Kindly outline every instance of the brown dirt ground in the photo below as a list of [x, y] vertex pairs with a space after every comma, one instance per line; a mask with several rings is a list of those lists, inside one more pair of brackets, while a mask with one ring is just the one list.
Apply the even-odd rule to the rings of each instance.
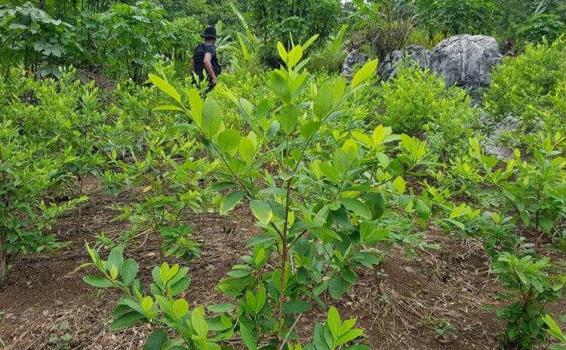
[[[390, 251], [384, 264], [375, 269], [361, 272], [359, 282], [338, 306], [344, 316], [357, 317], [364, 328], [373, 349], [436, 349], [440, 350], [497, 349], [497, 335], [503, 330], [503, 325], [487, 307], [498, 303], [495, 297], [499, 286], [489, 274], [489, 260], [478, 241], [446, 236], [438, 233], [431, 233], [427, 238], [443, 247], [438, 251], [425, 251], [417, 258], [410, 258], [398, 247]], [[77, 211], [59, 221], [56, 232], [61, 240], [71, 242], [64, 249], [40, 256], [24, 257], [15, 263], [7, 281], [0, 289], [0, 348], [8, 350], [63, 349], [53, 338], [68, 333], [71, 337], [69, 349], [140, 349], [151, 329], [145, 326], [118, 333], [111, 333], [107, 327], [110, 313], [118, 296], [111, 292], [96, 292], [81, 281], [85, 271], [74, 272], [78, 266], [88, 261], [83, 245], [85, 240], [92, 242], [96, 234], [102, 232], [111, 237], [116, 236], [127, 227], [127, 223], [111, 222], [115, 214], [109, 207], [115, 201], [99, 193], [93, 187], [89, 204], [81, 209], [80, 218]], [[202, 257], [190, 264], [192, 284], [186, 299], [195, 304], [212, 303], [226, 301], [211, 288], [218, 282], [245, 251], [245, 243], [256, 231], [246, 210], [239, 210], [229, 219], [210, 214], [198, 215], [187, 220], [193, 225], [195, 235], [202, 245]], [[143, 269], [141, 275], [150, 276], [149, 268], [160, 262], [158, 243], [151, 239], [142, 246], [128, 248], [127, 255], [138, 260]], [[319, 310], [301, 320], [300, 333], [308, 334], [309, 327], [324, 316]], [[553, 306], [557, 313], [566, 313], [566, 302]], [[68, 324], [67, 330], [61, 330], [61, 324]], [[118, 200], [127, 203], [127, 197]]]

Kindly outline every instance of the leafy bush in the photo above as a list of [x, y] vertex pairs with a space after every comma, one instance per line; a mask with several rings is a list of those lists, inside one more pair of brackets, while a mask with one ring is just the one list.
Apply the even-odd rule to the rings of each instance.
[[[146, 198], [132, 207], [154, 209], [155, 213], [139, 211], [139, 222], [155, 223], [157, 217], [178, 204], [170, 198], [184, 201], [176, 210], [197, 207], [200, 203], [194, 190], [199, 186], [198, 180], [190, 181], [192, 176], [202, 176], [197, 171], [198, 166], [188, 158], [194, 150], [184, 136], [187, 130], [180, 128], [163, 129], [162, 124], [171, 125], [173, 118], [166, 113], [151, 110], [147, 104], [157, 104], [158, 97], [154, 90], [127, 83], [117, 86], [110, 95], [95, 88], [93, 82], [84, 84], [77, 80], [75, 70], [62, 70], [58, 80], [48, 79], [37, 80], [25, 76], [21, 70], [11, 69], [6, 79], [0, 79], [0, 117], [1, 125], [0, 192], [4, 199], [0, 208], [2, 219], [2, 257], [38, 252], [59, 246], [47, 232], [57, 216], [75, 207], [80, 201], [69, 201], [61, 198], [81, 198], [84, 179], [92, 175], [100, 176], [109, 191], [116, 194], [130, 183], [154, 186], [145, 192]], [[170, 230], [163, 233], [163, 250], [167, 254], [189, 258], [197, 252], [187, 230], [168, 214], [163, 217]], [[171, 159], [173, 153], [177, 157], [178, 164]], [[151, 172], [145, 166], [156, 166]], [[154, 225], [159, 233], [161, 227]], [[159, 207], [164, 203], [170, 207]]]
[[[190, 285], [190, 278], [188, 274], [188, 268], [182, 268], [178, 265], [169, 266], [166, 262], [152, 270], [153, 281], [149, 288], [142, 288], [141, 284], [137, 277], [139, 270], [137, 262], [132, 259], [124, 259], [123, 254], [124, 246], [118, 246], [111, 251], [107, 260], [102, 260], [96, 251], [87, 246], [87, 250], [92, 260], [92, 264], [103, 275], [90, 275], [83, 277], [86, 283], [97, 288], [114, 288], [120, 290], [123, 294], [112, 315], [111, 329], [116, 330], [124, 329], [139, 323], [153, 323], [160, 326], [166, 326], [175, 331], [176, 338], [169, 340], [166, 332], [160, 329], [154, 332], [148, 339], [145, 347], [161, 349], [165, 343], [174, 347], [189, 346], [193, 349], [220, 349], [218, 342], [231, 338], [233, 331], [232, 321], [229, 317], [222, 315], [226, 312], [221, 310], [216, 318], [208, 320], [206, 316], [204, 307], [200, 306], [189, 312], [189, 303], [180, 297]], [[211, 330], [208, 325], [214, 322], [215, 326]], [[145, 294], [148, 289], [150, 294]]]
[[153, 63], [162, 46], [169, 48], [174, 51], [178, 51], [179, 41], [174, 48], [170, 47], [173, 42], [182, 37], [176, 38], [170, 30], [178, 30], [181, 36], [187, 35], [185, 29], [178, 27], [187, 24], [180, 19], [181, 23], [170, 23], [165, 20], [165, 14], [162, 8], [149, 1], [145, 0], [132, 5], [121, 3], [116, 3], [107, 11], [100, 13], [90, 13], [83, 16], [79, 30], [84, 41], [83, 47], [88, 48], [88, 53], [84, 58], [88, 63], [103, 65], [105, 73], [115, 77], [129, 77], [135, 80], [141, 80]]
[[388, 54], [394, 50], [403, 48], [407, 43], [414, 29], [414, 12], [412, 7], [408, 1], [403, 1], [389, 0], [377, 2], [367, 2], [359, 0], [354, 2], [357, 9], [349, 20], [354, 31], [352, 40], [352, 45], [357, 46], [369, 45], [372, 51], [378, 58], [382, 59]]
[[518, 257], [510, 253], [503, 253], [493, 265], [493, 272], [498, 276], [506, 291], [502, 296], [506, 299], [511, 300], [511, 304], [498, 311], [498, 316], [507, 322], [507, 328], [504, 337], [504, 341], [507, 346], [523, 349], [534, 349], [537, 345], [544, 344], [548, 338], [547, 329], [544, 318], [546, 314], [546, 308], [548, 303], [556, 300], [561, 297], [562, 291], [566, 283], [566, 276], [550, 274], [551, 266], [549, 258], [535, 259], [531, 256]]
[[[244, 343], [254, 350], [260, 341], [283, 347], [291, 335], [295, 336], [296, 315], [308, 311], [311, 301], [324, 305], [320, 295], [326, 292], [338, 300], [357, 279], [356, 266], [370, 267], [380, 262], [376, 252], [363, 246], [387, 241], [387, 232], [377, 229], [375, 221], [383, 214], [384, 194], [364, 190], [364, 183], [373, 180], [362, 176], [369, 167], [381, 167], [373, 154], [395, 140], [390, 129], [378, 127], [370, 137], [361, 132], [322, 153], [313, 144], [327, 140], [326, 130], [347, 99], [368, 79], [374, 76], [377, 62], [371, 61], [357, 73], [349, 87], [341, 78], [328, 83], [317, 91], [311, 104], [304, 96], [308, 75], [302, 71], [303, 46], [296, 46], [287, 52], [280, 42], [277, 49], [286, 65], [268, 75], [268, 86], [277, 99], [273, 105], [268, 101], [256, 106], [244, 99], [238, 99], [226, 87], [219, 87], [219, 92], [235, 105], [246, 124], [246, 128], [225, 118], [218, 102], [212, 95], [203, 100], [195, 88], [181, 92], [163, 79], [150, 74], [150, 80], [175, 103], [159, 108], [179, 112], [191, 120], [213, 156], [223, 165], [215, 171], [216, 187], [225, 196], [220, 206], [220, 214], [228, 213], [246, 198], [263, 234], [248, 242], [252, 249], [217, 287], [223, 293], [239, 300], [238, 327]], [[336, 333], [331, 348], [339, 348], [362, 335], [359, 331], [347, 332], [354, 325], [349, 321], [340, 334]], [[398, 176], [394, 181], [382, 180], [395, 194], [405, 190], [404, 180]], [[269, 166], [277, 167], [273, 175], [262, 170]], [[354, 198], [347, 194], [355, 189], [359, 195]]]
[[252, 17], [256, 33], [264, 42], [260, 51], [264, 61], [273, 66], [277, 66], [280, 61], [272, 43], [280, 41], [284, 43], [287, 48], [292, 42], [304, 42], [311, 37], [318, 34], [323, 39], [329, 36], [335, 28], [341, 9], [341, 4], [339, 0], [313, 0], [293, 1], [285, 3], [275, 0], [247, 0], [246, 5], [248, 11]]
[[[17, 88], [26, 88], [34, 80], [29, 79], [10, 77], [12, 82], [8, 86], [13, 90], [8, 93], [5, 81], [0, 81], [0, 92], [6, 92], [0, 102], [0, 110], [2, 114], [0, 121], [0, 281], [5, 277], [10, 261], [18, 255], [37, 253], [59, 247], [53, 235], [49, 234], [51, 226], [57, 217], [79, 205], [87, 198], [68, 194], [67, 197], [77, 199], [67, 200], [53, 198], [57, 192], [65, 188], [65, 184], [88, 156], [82, 157], [74, 153], [72, 143], [79, 139], [73, 132], [67, 133], [70, 128], [68, 116], [60, 113], [65, 110], [64, 106], [55, 106], [56, 113], [42, 114], [38, 107], [25, 105], [19, 102], [12, 101], [13, 93], [18, 93]], [[63, 99], [50, 100], [55, 104]]]
[[165, 22], [161, 32], [165, 34], [163, 39], [161, 39], [158, 48], [160, 53], [164, 54], [169, 58], [176, 61], [182, 61], [188, 68], [194, 48], [202, 41], [201, 35], [203, 27], [196, 17], [181, 17]]
[[520, 27], [518, 32], [519, 38], [527, 42], [538, 43], [545, 41], [552, 42], [558, 38], [566, 30], [566, 25], [557, 14], [536, 14], [530, 18]]
[[345, 38], [348, 27], [345, 24], [336, 35], [330, 37], [325, 46], [314, 52], [310, 57], [308, 68], [317, 71], [322, 71], [336, 73], [341, 72], [342, 67], [346, 55], [345, 52]]
[[[82, 267], [94, 266], [100, 274], [84, 276], [84, 282], [96, 288], [118, 290], [123, 294], [112, 314], [111, 330], [125, 329], [138, 324], [152, 324], [158, 327], [147, 340], [144, 349], [163, 349], [168, 347], [177, 349], [220, 350], [225, 342], [232, 340], [235, 334], [239, 333], [242, 341], [248, 349], [256, 349], [259, 336], [264, 335], [254, 333], [252, 329], [255, 325], [251, 322], [247, 322], [236, 316], [239, 314], [269, 312], [267, 289], [260, 287], [256, 293], [248, 292], [238, 306], [230, 304], [218, 304], [191, 308], [187, 300], [182, 297], [190, 285], [191, 280], [187, 269], [176, 264], [171, 266], [167, 262], [152, 269], [152, 282], [148, 288], [143, 288], [138, 278], [139, 266], [134, 259], [124, 259], [123, 253], [124, 247], [119, 246], [110, 251], [107, 260], [103, 260], [97, 251], [87, 246], [86, 248], [93, 262]], [[316, 325], [313, 343], [306, 346], [305, 350], [334, 350], [345, 349], [370, 350], [367, 346], [362, 345], [350, 346], [354, 341], [364, 335], [364, 330], [355, 327], [356, 319], [342, 321], [336, 308], [331, 307], [325, 323]], [[279, 349], [296, 350], [303, 349], [300, 344], [291, 344], [287, 336]]]
[[[523, 46], [520, 40], [528, 39], [537, 42], [542, 39], [543, 35], [554, 33], [556, 28], [561, 25], [556, 20], [566, 22], [566, 14], [563, 0], [557, 0], [538, 1], [526, 0], [498, 0], [496, 3], [496, 24], [495, 28], [498, 36], [505, 40], [507, 44], [511, 45], [512, 50], [514, 45]], [[533, 33], [529, 33], [528, 26]], [[553, 38], [547, 37], [548, 41]]]
[[465, 34], [488, 34], [493, 25], [495, 6], [495, 2], [491, 0], [417, 0], [415, 3], [417, 8], [418, 20], [420, 24], [428, 29], [432, 33], [442, 32], [444, 35]]
[[486, 93], [485, 104], [488, 111], [500, 119], [508, 115], [517, 116], [520, 121], [523, 130], [531, 130], [540, 123], [547, 123], [551, 126], [560, 124], [559, 120], [565, 117], [559, 110], [560, 98], [556, 99], [566, 81], [566, 66], [564, 50], [564, 42], [560, 40], [549, 46], [544, 44], [526, 46], [525, 53], [515, 58], [507, 58], [503, 64], [497, 67], [493, 73], [492, 84]]
[[6, 72], [10, 67], [22, 63], [27, 69], [34, 70], [41, 76], [58, 75], [58, 65], [63, 63], [73, 51], [78, 49], [72, 34], [73, 27], [66, 23], [52, 18], [42, 10], [38, 9], [28, 2], [24, 5], [12, 8], [0, 4], [0, 64]]
[[[561, 153], [566, 139], [559, 132], [554, 135], [542, 135], [535, 141], [533, 147], [523, 160], [520, 150], [515, 150], [515, 158], [501, 161], [495, 157], [486, 155], [482, 149], [477, 139], [470, 139], [469, 158], [458, 159], [454, 162], [461, 171], [459, 175], [467, 182], [474, 184], [472, 188], [477, 190], [488, 185], [495, 189], [497, 194], [492, 194], [492, 198], [502, 199], [507, 202], [509, 212], [514, 211], [520, 218], [524, 225], [546, 233], [552, 236], [560, 233], [560, 229], [566, 219], [566, 162]], [[505, 202], [498, 205], [503, 206]]]
[[195, 159], [195, 153], [200, 150], [195, 142], [188, 134], [186, 128], [171, 126], [148, 130], [144, 140], [145, 151], [138, 152], [133, 160], [124, 161], [118, 158], [114, 151], [110, 163], [116, 170], [104, 173], [102, 178], [109, 188], [117, 191], [132, 190], [143, 185], [143, 195], [134, 203], [117, 208], [122, 212], [117, 219], [128, 220], [132, 224], [131, 228], [122, 234], [122, 240], [127, 241], [138, 235], [158, 234], [161, 238], [163, 255], [183, 258], [188, 261], [199, 254], [199, 245], [191, 239], [190, 234], [192, 230], [190, 226], [182, 222], [183, 213], [199, 212], [211, 206], [215, 197], [201, 185], [217, 165], [205, 159]]
[[36, 253], [58, 247], [53, 236], [45, 234], [55, 218], [73, 207], [79, 202], [59, 203], [45, 203], [42, 199], [64, 175], [59, 172], [64, 164], [64, 159], [44, 158], [37, 155], [43, 144], [23, 142], [19, 139], [18, 128], [12, 120], [4, 119], [1, 124], [0, 145], [0, 206], [0, 283], [7, 274], [9, 261], [19, 254]]
[[381, 101], [382, 117], [385, 123], [393, 128], [394, 132], [412, 134], [424, 132], [441, 136], [447, 145], [453, 145], [463, 138], [467, 138], [469, 128], [476, 116], [476, 111], [472, 108], [470, 99], [462, 89], [455, 87], [446, 88], [444, 79], [428, 71], [423, 71], [417, 67], [407, 66], [399, 70], [395, 78], [382, 85]]

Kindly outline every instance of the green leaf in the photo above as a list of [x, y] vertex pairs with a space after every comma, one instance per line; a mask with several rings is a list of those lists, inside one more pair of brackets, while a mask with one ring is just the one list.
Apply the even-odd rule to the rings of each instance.
[[341, 336], [340, 337], [340, 338], [336, 340], [336, 344], [337, 346], [341, 346], [350, 342], [362, 336], [364, 333], [362, 329], [352, 329], [345, 334]]
[[153, 309], [154, 305], [155, 305], [154, 302], [153, 298], [149, 296], [145, 296], [142, 300], [140, 304], [142, 309], [146, 315], [149, 315]]
[[181, 107], [173, 105], [162, 105], [154, 108], [154, 111], [167, 111], [178, 112], [182, 112], [184, 111]]
[[356, 344], [358, 345], [354, 345], [347, 348], [344, 350], [372, 350], [369, 346], [361, 344]]
[[338, 276], [333, 278], [329, 281], [329, 292], [330, 294], [335, 300], [339, 300], [342, 296], [347, 290], [349, 286], [347, 282], [346, 282], [342, 277]]
[[415, 209], [417, 213], [420, 217], [421, 218], [426, 220], [427, 219], [431, 216], [432, 213], [430, 208], [421, 200], [417, 200], [416, 204]]
[[253, 115], [255, 107], [254, 106], [251, 102], [244, 98], [240, 98], [239, 103], [240, 108], [243, 114], [248, 117]]
[[167, 333], [163, 330], [159, 329], [157, 330], [156, 330], [150, 335], [143, 348], [143, 350], [161, 350], [163, 345], [167, 342], [168, 338]]
[[272, 220], [273, 216], [273, 211], [267, 202], [259, 200], [254, 200], [250, 202], [250, 207], [254, 215], [262, 225], [267, 225]]
[[554, 319], [549, 315], [545, 315], [543, 319], [546, 324], [548, 327], [548, 333], [555, 338], [561, 342], [562, 342], [566, 343], [566, 336], [562, 331], [560, 327]]
[[254, 138], [249, 135], [240, 140], [239, 148], [239, 152], [241, 157], [248, 165], [252, 164], [254, 159], [257, 152], [257, 144]]
[[389, 230], [382, 228], [375, 228], [374, 224], [365, 220], [360, 226], [360, 233], [362, 242], [366, 244], [373, 244], [381, 242], [387, 240], [389, 237]]
[[257, 348], [257, 335], [255, 331], [249, 323], [251, 323], [243, 320], [240, 323], [240, 333], [242, 340], [247, 348], [250, 350], [256, 350]]
[[122, 281], [125, 285], [129, 286], [135, 279], [139, 270], [139, 266], [136, 261], [132, 259], [127, 259], [124, 263], [121, 268], [120, 273], [122, 277]]
[[291, 103], [291, 94], [286, 78], [281, 75], [280, 71], [275, 71], [271, 73], [269, 83], [270, 83], [270, 87], [274, 94], [280, 98], [284, 102], [288, 104]]
[[251, 272], [246, 270], [238, 269], [234, 269], [230, 271], [226, 274], [232, 277], [239, 278], [246, 277], [251, 275]]
[[279, 55], [283, 62], [287, 62], [288, 58], [288, 54], [282, 42], [278, 42], [277, 44], [277, 48]]
[[257, 303], [255, 309], [256, 314], [259, 314], [260, 312], [263, 308], [264, 307], [267, 300], [267, 293], [266, 289], [262, 286], [260, 286], [257, 295], [256, 294], [256, 299]]
[[337, 340], [340, 335], [339, 332], [342, 322], [338, 311], [335, 307], [331, 307], [328, 312], [327, 319], [327, 326], [331, 333], [334, 339]]
[[366, 195], [366, 202], [372, 213], [372, 220], [376, 220], [382, 217], [385, 211], [386, 207], [385, 200], [382, 194], [378, 193], [370, 193]]
[[243, 191], [236, 191], [231, 193], [223, 199], [223, 200], [220, 207], [220, 215], [224, 215], [231, 211], [236, 205], [242, 201], [245, 195]]
[[206, 320], [205, 317], [204, 307], [200, 306], [192, 311], [191, 314], [191, 324], [196, 333], [201, 337], [205, 339], [206, 339], [208, 332], [208, 325]]
[[85, 246], [88, 253], [95, 266], [100, 270], [104, 270], [104, 265], [98, 253], [95, 249], [90, 248], [90, 246], [85, 241]]
[[376, 70], [378, 65], [378, 60], [371, 60], [364, 65], [354, 76], [351, 84], [352, 88], [356, 88], [357, 87], [375, 75]]
[[188, 93], [189, 104], [191, 108], [191, 115], [197, 126], [202, 127], [203, 125], [203, 113], [204, 103], [199, 93], [196, 89], [191, 89]]
[[161, 350], [186, 350], [185, 344], [186, 344], [184, 340], [182, 339], [170, 339], [163, 345]]
[[160, 90], [167, 95], [171, 97], [180, 104], [181, 104], [181, 97], [177, 90], [165, 80], [155, 75], [151, 74], [149, 74], [149, 80]]
[[311, 231], [312, 234], [319, 239], [324, 243], [333, 243], [337, 241], [342, 241], [342, 239], [340, 235], [330, 228], [326, 227], [321, 227], [319, 228], [312, 228]]
[[114, 287], [114, 285], [111, 281], [104, 277], [91, 275], [86, 275], [88, 276], [83, 277], [83, 281], [89, 285], [98, 288], [109, 288]]
[[287, 105], [281, 108], [279, 120], [281, 129], [287, 134], [291, 134], [294, 131], [299, 119], [301, 112], [299, 108], [295, 105]]
[[207, 136], [212, 138], [217, 135], [220, 131], [222, 124], [222, 115], [220, 107], [217, 101], [213, 98], [209, 98], [205, 101], [202, 113], [203, 117], [202, 129]]
[[303, 44], [302, 45], [303, 50], [306, 50], [318, 39], [319, 35], [320, 34], [316, 34], [311, 37]]
[[374, 147], [377, 148], [385, 143], [386, 143], [392, 140], [392, 128], [383, 126], [384, 125], [378, 125], [374, 130], [371, 136], [373, 144]]
[[452, 219], [446, 219], [444, 220], [456, 226], [461, 230], [465, 230], [465, 225], [462, 223], [456, 220]]
[[[333, 339], [327, 339], [333, 337], [327, 327], [323, 327], [321, 324], [317, 324], [315, 327], [313, 340], [315, 347], [314, 349], [308, 348], [305, 350], [331, 350], [334, 342]], [[327, 335], [328, 332], [328, 337]]]
[[122, 245], [118, 245], [110, 251], [109, 258], [108, 256], [107, 266], [109, 269], [113, 266], [119, 271], [121, 268], [124, 261], [123, 256], [124, 246]]
[[248, 286], [251, 281], [252, 277], [251, 276], [246, 278], [228, 278], [221, 280], [219, 284], [217, 285], [217, 289], [227, 296], [234, 297], [239, 297]]
[[227, 313], [232, 311], [235, 309], [235, 305], [226, 303], [224, 304], [216, 304], [207, 306], [207, 309], [211, 312], [219, 314], [222, 313]]
[[303, 48], [300, 46], [294, 46], [288, 54], [288, 58], [287, 62], [288, 68], [292, 69], [298, 63], [299, 63], [302, 58], [303, 54]]
[[341, 148], [342, 150], [347, 156], [350, 162], [358, 158], [358, 145], [353, 139], [349, 139], [344, 142], [344, 143]]
[[324, 176], [331, 180], [335, 183], [339, 183], [341, 182], [341, 178], [340, 174], [335, 167], [328, 163], [320, 163], [319, 167], [322, 172]]
[[320, 122], [316, 121], [312, 121], [305, 123], [301, 128], [301, 132], [300, 130], [301, 135], [304, 139], [308, 139], [312, 137], [318, 130], [320, 126]]
[[394, 180], [392, 184], [398, 194], [402, 195], [403, 194], [406, 192], [406, 184], [405, 180], [401, 177], [399, 176]]
[[206, 349], [209, 350], [222, 350], [222, 347], [219, 345], [211, 341], [209, 341], [206, 346]]
[[136, 311], [132, 311], [122, 315], [118, 318], [113, 320], [110, 327], [113, 331], [117, 331], [131, 327], [136, 324], [140, 321], [145, 319], [144, 315]]
[[339, 334], [342, 335], [346, 334], [346, 333], [354, 327], [356, 323], [356, 319], [351, 319], [349, 320], [345, 320], [342, 324], [339, 330]]
[[350, 163], [351, 159], [342, 149], [336, 149], [334, 153], [334, 168], [337, 172], [340, 178], [341, 179], [342, 179], [350, 167]]
[[298, 314], [302, 313], [307, 312], [311, 309], [311, 305], [307, 302], [303, 300], [293, 300], [284, 304], [283, 309], [284, 312], [290, 314]]
[[314, 102], [314, 106], [313, 107], [315, 116], [320, 120], [327, 116], [332, 110], [334, 103], [333, 97], [334, 91], [334, 85], [330, 83], [323, 85], [319, 90]]
[[225, 152], [233, 156], [238, 149], [241, 140], [241, 136], [239, 131], [231, 129], [228, 129], [221, 132], [218, 136], [217, 141], [220, 148]]
[[173, 315], [177, 321], [181, 319], [187, 314], [189, 310], [189, 306], [187, 301], [184, 299], [179, 299], [174, 302], [172, 306]]
[[364, 203], [356, 199], [342, 199], [341, 202], [344, 207], [349, 210], [353, 212], [357, 215], [365, 219], [371, 220], [373, 215], [369, 207]]

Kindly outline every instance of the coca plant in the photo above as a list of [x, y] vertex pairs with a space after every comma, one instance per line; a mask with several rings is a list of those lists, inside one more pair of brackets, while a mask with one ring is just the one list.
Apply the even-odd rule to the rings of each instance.
[[[157, 108], [184, 114], [212, 157], [220, 161], [212, 188], [224, 195], [219, 212], [224, 215], [246, 200], [262, 233], [247, 242], [250, 250], [217, 286], [217, 290], [235, 299], [234, 306], [225, 305], [211, 311], [226, 311], [232, 316], [234, 329], [248, 349], [300, 349], [301, 345], [291, 345], [298, 337], [295, 328], [302, 316], [315, 304], [325, 308], [328, 301], [327, 295], [337, 300], [358, 280], [356, 270], [361, 267], [370, 268], [380, 262], [380, 252], [373, 245], [389, 241], [389, 233], [378, 225], [387, 201], [405, 193], [406, 185], [402, 178], [392, 176], [388, 170], [391, 160], [387, 154], [388, 144], [398, 139], [389, 128], [378, 126], [370, 135], [362, 131], [340, 132], [333, 121], [343, 114], [345, 103], [374, 76], [377, 62], [371, 61], [361, 68], [349, 85], [340, 77], [318, 88], [302, 69], [306, 62], [301, 59], [308, 44], [287, 51], [282, 44], [278, 45], [279, 54], [285, 65], [269, 74], [267, 80], [276, 102], [272, 103], [264, 101], [256, 105], [245, 99], [238, 99], [225, 86], [219, 89], [219, 94], [234, 103], [241, 115], [242, 123], [233, 123], [225, 117], [216, 97], [210, 96], [203, 100], [196, 89], [179, 91], [162, 78], [150, 74], [150, 80], [172, 99], [172, 103]], [[364, 333], [353, 328], [355, 321], [341, 322], [332, 308], [326, 323], [315, 329], [315, 342], [306, 349], [368, 349], [365, 345], [357, 344]], [[168, 304], [157, 301], [156, 312], [166, 312]], [[115, 279], [121, 274], [119, 270], [107, 273], [105, 278]], [[199, 348], [184, 341], [185, 348]]]
[[[238, 319], [234, 317], [235, 306], [228, 304], [190, 307], [188, 302], [183, 296], [192, 282], [187, 269], [166, 263], [152, 269], [152, 281], [149, 286], [144, 288], [138, 278], [139, 266], [135, 260], [123, 258], [124, 246], [118, 246], [112, 249], [108, 256], [107, 260], [103, 260], [95, 249], [90, 248], [87, 243], [86, 248], [93, 262], [84, 266], [94, 266], [98, 271], [99, 275], [88, 275], [83, 278], [86, 283], [97, 288], [119, 290], [123, 294], [112, 314], [113, 321], [110, 326], [112, 330], [122, 330], [138, 323], [153, 324], [157, 329], [149, 336], [143, 350], [186, 350], [190, 349], [207, 350], [234, 349], [226, 344], [234, 337]], [[339, 349], [362, 350], [369, 348], [362, 345], [351, 345], [353, 341], [363, 335], [363, 330], [355, 327], [356, 319], [342, 321], [337, 308], [330, 308], [325, 323], [316, 325], [314, 332], [313, 343], [306, 346], [306, 350], [335, 350]], [[255, 296], [249, 293], [240, 306], [260, 311], [267, 307], [265, 289]], [[301, 345], [288, 343], [286, 349], [293, 350], [303, 349]], [[246, 338], [245, 328], [239, 326], [242, 338]]]
[[46, 199], [52, 190], [58, 186], [64, 178], [71, 176], [63, 170], [76, 157], [65, 154], [49, 157], [44, 155], [41, 150], [46, 148], [55, 139], [48, 139], [43, 141], [33, 140], [22, 135], [20, 127], [11, 118], [0, 122], [0, 285], [8, 273], [10, 263], [19, 255], [38, 253], [61, 246], [52, 234], [48, 234], [56, 218], [76, 207], [87, 200], [85, 196], [62, 202], [50, 201]]
[[190, 134], [181, 126], [171, 123], [159, 128], [148, 128], [144, 139], [147, 146], [144, 153], [134, 155], [132, 160], [121, 160], [114, 150], [110, 156], [110, 163], [120, 172], [108, 170], [102, 176], [109, 188], [117, 192], [139, 188], [143, 188], [136, 202], [116, 206], [120, 213], [116, 220], [127, 220], [133, 225], [123, 233], [121, 239], [124, 243], [138, 236], [156, 234], [160, 235], [164, 256], [175, 256], [188, 261], [197, 256], [200, 251], [198, 243], [191, 239], [192, 228], [182, 220], [189, 214], [208, 209], [215, 197], [208, 191], [201, 188], [207, 176], [216, 166], [215, 162], [210, 162], [206, 159], [195, 157], [200, 147]]
[[[233, 124], [223, 114], [217, 99], [210, 96], [204, 101], [194, 89], [185, 92], [186, 99], [165, 80], [153, 75], [149, 78], [157, 87], [173, 99], [173, 104], [159, 108], [184, 113], [194, 126], [213, 156], [221, 161], [223, 166], [217, 175], [219, 183], [216, 187], [221, 189], [226, 196], [220, 206], [220, 213], [227, 213], [245, 199], [263, 232], [249, 242], [250, 254], [245, 256], [218, 285], [218, 290], [237, 299], [264, 299], [267, 307], [259, 308], [239, 307], [239, 326], [244, 343], [252, 350], [262, 343], [281, 347], [295, 323], [298, 314], [308, 311], [312, 300], [324, 307], [322, 295], [326, 292], [338, 300], [357, 279], [355, 269], [361, 266], [370, 267], [380, 262], [377, 251], [367, 246], [387, 239], [387, 233], [377, 229], [375, 222], [383, 213], [386, 192], [394, 189], [391, 179], [380, 163], [387, 157], [383, 153], [386, 144], [396, 139], [389, 129], [379, 126], [371, 136], [358, 131], [347, 137], [334, 139], [333, 120], [341, 115], [344, 104], [374, 74], [377, 61], [368, 62], [355, 76], [349, 86], [340, 78], [319, 87], [311, 83], [309, 75], [303, 71], [302, 54], [309, 44], [294, 47], [288, 52], [280, 42], [277, 47], [284, 65], [270, 73], [266, 80], [277, 102], [262, 102], [256, 106], [249, 101], [237, 98], [225, 87], [219, 92], [235, 104], [245, 125]], [[312, 93], [312, 100], [307, 92], [309, 86]]]

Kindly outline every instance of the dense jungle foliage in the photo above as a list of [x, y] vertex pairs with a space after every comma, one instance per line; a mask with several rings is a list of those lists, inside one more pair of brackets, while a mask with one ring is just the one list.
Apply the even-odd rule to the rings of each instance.
[[[20, 257], [58, 250], [66, 244], [53, 228], [61, 216], [74, 212], [80, 221], [81, 208], [89, 203], [84, 183], [101, 182], [104, 193], [115, 198], [137, 192], [135, 203], [115, 206], [115, 217], [130, 224], [117, 238], [94, 232], [85, 247], [91, 261], [81, 267], [85, 283], [97, 289], [115, 289], [119, 295], [109, 328], [120, 331], [144, 323], [154, 327], [143, 349], [277, 349], [348, 350], [378, 349], [380, 344], [369, 344], [354, 315], [341, 315], [336, 306], [355, 288], [362, 270], [375, 269], [386, 260], [393, 246], [418, 255], [434, 247], [426, 237], [434, 230], [456, 239], [473, 238], [481, 242], [490, 260], [490, 277], [499, 281], [505, 303], [492, 313], [506, 324], [499, 338], [503, 349], [566, 349], [562, 313], [551, 313], [550, 306], [563, 298], [566, 281], [566, 2], [557, 0], [357, 0], [343, 3], [338, 0], [196, 0], [192, 1], [156, 0], [130, 1], [96, 0], [0, 0], [0, 285]], [[257, 232], [227, 275], [212, 287], [225, 296], [226, 304], [198, 305], [184, 299], [191, 280], [188, 264], [201, 258], [203, 248], [194, 238], [187, 216], [208, 213], [229, 214], [246, 209], [255, 220]], [[392, 51], [416, 45], [431, 49], [446, 38], [460, 34], [479, 34], [495, 37], [505, 58], [492, 70], [490, 86], [472, 90], [447, 84], [444, 77], [403, 61], [392, 79], [382, 81], [375, 71]], [[211, 93], [191, 80], [190, 62], [204, 27], [215, 25], [219, 36], [216, 47], [224, 72]], [[132, 243], [147, 240], [148, 235], [159, 237], [161, 266], [140, 266], [129, 250]], [[367, 57], [348, 78], [340, 73], [348, 52], [356, 50]], [[326, 318], [309, 322], [309, 335], [298, 331], [312, 309], [323, 310]]]

